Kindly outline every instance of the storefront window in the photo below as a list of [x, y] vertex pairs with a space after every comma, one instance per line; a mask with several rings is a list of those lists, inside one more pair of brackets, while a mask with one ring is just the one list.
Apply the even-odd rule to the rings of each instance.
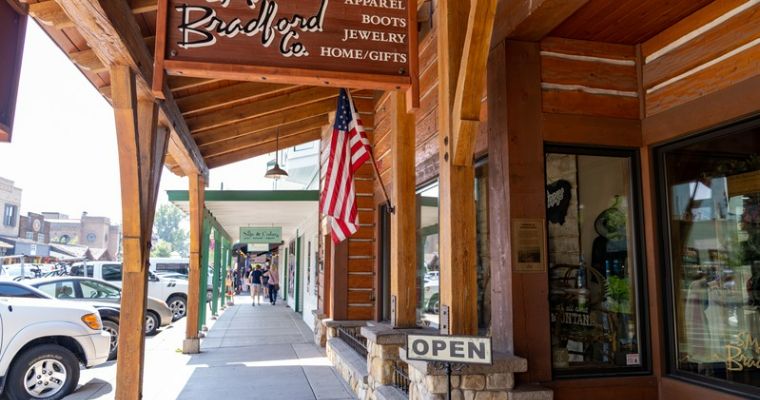
[[676, 348], [670, 352], [675, 372], [748, 392], [760, 393], [760, 132], [756, 122], [753, 127], [749, 125], [732, 128], [732, 132], [714, 135], [666, 146], [659, 153], [665, 180], [662, 192], [664, 200], [662, 219], [666, 224], [668, 241], [670, 305], [671, 342]]
[[488, 164], [484, 162], [475, 167], [475, 192], [476, 214], [476, 235], [477, 257], [478, 313], [478, 326], [479, 334], [486, 337], [490, 328], [491, 304], [491, 282], [490, 259], [490, 252], [488, 216]]
[[439, 310], [440, 298], [439, 294], [440, 272], [439, 249], [439, 212], [438, 208], [439, 190], [438, 182], [420, 189], [416, 195], [417, 211], [417, 288], [418, 295], [417, 308], [417, 321], [419, 326], [439, 328]]
[[631, 153], [614, 151], [591, 152], [557, 149], [546, 154], [547, 235], [550, 284], [550, 309], [553, 369], [556, 375], [575, 375], [587, 373], [619, 373], [623, 370], [640, 371], [644, 365], [643, 358], [642, 327], [640, 315], [640, 271], [642, 267], [638, 262], [637, 183], [633, 173], [636, 161]]

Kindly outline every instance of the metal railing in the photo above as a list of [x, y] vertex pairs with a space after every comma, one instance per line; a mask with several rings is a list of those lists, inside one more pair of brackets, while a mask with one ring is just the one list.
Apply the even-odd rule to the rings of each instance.
[[408, 373], [408, 366], [405, 362], [397, 361], [393, 363], [393, 376], [392, 385], [401, 391], [408, 395], [409, 391], [410, 381]]
[[338, 337], [346, 343], [355, 351], [359, 354], [366, 359], [368, 355], [367, 342], [366, 338], [361, 335], [360, 331], [361, 327], [337, 327]]

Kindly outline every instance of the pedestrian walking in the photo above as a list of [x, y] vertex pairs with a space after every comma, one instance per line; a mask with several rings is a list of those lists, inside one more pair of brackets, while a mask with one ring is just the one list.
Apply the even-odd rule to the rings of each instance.
[[261, 268], [261, 266], [257, 264], [253, 269], [250, 274], [249, 282], [251, 289], [252, 305], [255, 307], [256, 303], [261, 304], [260, 299], [262, 283], [262, 276], [264, 272]]
[[277, 295], [279, 288], [279, 273], [277, 265], [273, 265], [265, 274], [268, 279], [268, 291], [270, 304], [276, 305]]

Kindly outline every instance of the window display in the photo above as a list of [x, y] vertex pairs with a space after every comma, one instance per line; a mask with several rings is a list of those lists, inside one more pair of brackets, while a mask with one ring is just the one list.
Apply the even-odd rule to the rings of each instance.
[[669, 268], [671, 341], [676, 348], [671, 352], [675, 371], [724, 385], [730, 383], [746, 386], [747, 391], [760, 393], [760, 280], [760, 154], [760, 128], [745, 128], [730, 134], [716, 135], [668, 146], [660, 151], [665, 181], [663, 209], [667, 227]]
[[636, 183], [632, 174], [635, 161], [630, 153], [609, 151], [598, 155], [559, 149], [546, 154], [547, 237], [550, 284], [550, 311], [552, 342], [552, 361], [555, 374], [575, 375], [586, 372], [601, 373], [613, 369], [641, 370], [644, 365], [640, 308], [640, 269], [637, 247], [638, 237]]
[[438, 182], [419, 190], [416, 198], [417, 208], [417, 290], [418, 294], [417, 309], [417, 321], [419, 326], [438, 328], [440, 319], [439, 314], [440, 297], [439, 293], [440, 273], [439, 248], [439, 212], [438, 208], [439, 190]]

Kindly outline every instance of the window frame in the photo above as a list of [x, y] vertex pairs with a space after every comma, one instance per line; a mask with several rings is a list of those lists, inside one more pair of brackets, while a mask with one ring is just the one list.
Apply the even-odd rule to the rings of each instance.
[[754, 117], [749, 119], [730, 124], [724, 126], [695, 133], [686, 137], [673, 140], [653, 148], [652, 152], [656, 177], [654, 184], [655, 188], [655, 204], [658, 209], [656, 214], [660, 221], [665, 221], [656, 224], [657, 246], [660, 254], [658, 260], [661, 269], [659, 276], [663, 283], [661, 291], [664, 320], [664, 341], [663, 352], [665, 356], [665, 376], [725, 393], [749, 398], [760, 399], [760, 387], [701, 375], [679, 369], [677, 363], [677, 334], [675, 306], [675, 293], [672, 280], [673, 276], [672, 252], [670, 240], [672, 236], [671, 224], [668, 222], [670, 217], [669, 192], [666, 176], [666, 168], [665, 157], [667, 153], [698, 143], [742, 133], [754, 129], [760, 128], [760, 118]]
[[[602, 378], [652, 375], [651, 328], [649, 309], [649, 298], [647, 268], [645, 227], [644, 220], [643, 184], [641, 170], [641, 157], [639, 148], [613, 147], [601, 147], [545, 143], [543, 157], [544, 177], [544, 186], [546, 186], [546, 154], [551, 153], [584, 156], [627, 158], [630, 162], [631, 206], [631, 228], [635, 240], [630, 250], [633, 256], [637, 271], [635, 275], [636, 279], [634, 290], [637, 296], [636, 306], [638, 314], [639, 354], [641, 358], [641, 365], [634, 367], [623, 366], [603, 369], [597, 368], [580, 368], [570, 371], [557, 371], [552, 365], [551, 370], [553, 379], [563, 380], [570, 379]], [[548, 226], [549, 222], [544, 213], [544, 219], [547, 249], [549, 244]], [[552, 330], [550, 325], [548, 332], [551, 341]], [[551, 318], [548, 313], [547, 320]]]
[[[11, 227], [12, 228], [17, 226], [18, 214], [18, 205], [11, 203], [5, 203], [3, 218], [3, 225], [7, 227]], [[11, 214], [8, 216], [8, 210], [11, 210]]]

